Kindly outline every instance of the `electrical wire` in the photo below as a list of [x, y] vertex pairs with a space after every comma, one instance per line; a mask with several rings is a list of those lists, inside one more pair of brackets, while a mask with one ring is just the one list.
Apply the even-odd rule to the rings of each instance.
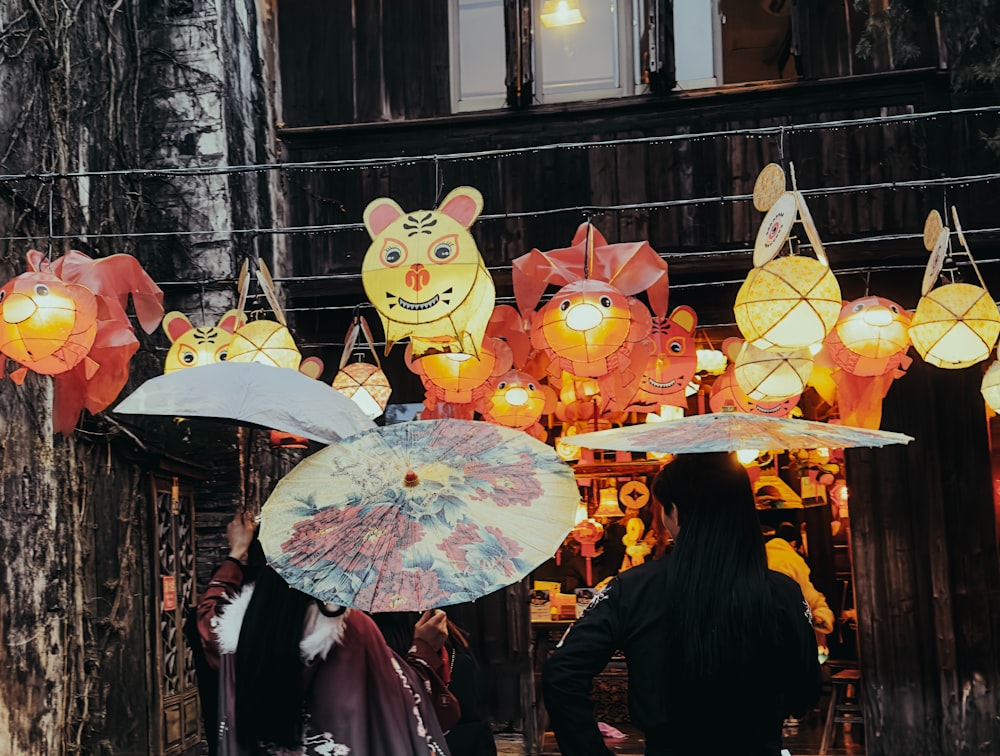
[[561, 142], [528, 147], [497, 148], [484, 150], [414, 156], [398, 156], [284, 163], [254, 164], [216, 167], [120, 169], [116, 170], [9, 174], [0, 174], [0, 182], [31, 179], [40, 180], [124, 176], [170, 177], [175, 176], [213, 176], [277, 170], [319, 170], [387, 167], [397, 165], [412, 165], [418, 162], [462, 161], [563, 149], [590, 149], [602, 147], [701, 140], [735, 136], [761, 137], [805, 131], [828, 130], [855, 127], [868, 127], [897, 122], [918, 121], [954, 115], [974, 115], [1000, 112], [1000, 106], [979, 106], [973, 107], [884, 115], [823, 122], [814, 122], [736, 129], [593, 141]]
[[[670, 200], [612, 205], [569, 206], [540, 210], [479, 215], [479, 221], [507, 220], [548, 216], [566, 213], [572, 213], [590, 217], [604, 213], [636, 211], [753, 200], [753, 194], [734, 194]], [[241, 234], [264, 235], [328, 233], [349, 230], [355, 231], [364, 229], [363, 223], [345, 223], [287, 227], [268, 227], [197, 230], [105, 233], [58, 235], [50, 237], [56, 240], [173, 237], [207, 236], [222, 237]], [[861, 193], [870, 191], [959, 186], [1000, 180], [1000, 173], [985, 173], [954, 177], [880, 182], [799, 190], [804, 196], [817, 197], [855, 192]], [[38, 238], [31, 236], [0, 236], [0, 241], [15, 242], [21, 241], [34, 242]]]

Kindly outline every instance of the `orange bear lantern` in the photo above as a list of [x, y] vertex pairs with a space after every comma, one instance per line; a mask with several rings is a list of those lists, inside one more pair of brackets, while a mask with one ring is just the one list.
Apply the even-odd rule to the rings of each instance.
[[[129, 362], [139, 345], [124, 307], [131, 296], [136, 316], [145, 331], [150, 334], [163, 318], [162, 293], [133, 256], [119, 254], [96, 260], [74, 250], [48, 264], [42, 252], [31, 250], [27, 255], [29, 270], [2, 288], [13, 301], [8, 315], [6, 302], [0, 304], [0, 316], [3, 320], [3, 354], [29, 357], [10, 377], [20, 384], [27, 370], [54, 375], [53, 425], [55, 432], [65, 435], [71, 433], [83, 409], [96, 414], [112, 403], [128, 380]], [[38, 305], [54, 293], [72, 299], [74, 307], [65, 304], [49, 319]], [[45, 342], [46, 327], [58, 322], [54, 330], [67, 336], [65, 341]], [[30, 303], [13, 294], [24, 295], [24, 281], [34, 295]], [[43, 337], [36, 342], [32, 338], [37, 334]], [[12, 332], [20, 336], [11, 339]]]
[[548, 355], [550, 380], [558, 385], [563, 370], [578, 376], [597, 378], [601, 384], [603, 404], [624, 406], [633, 395], [646, 364], [648, 349], [634, 348], [649, 336], [652, 327], [649, 309], [631, 295], [646, 291], [655, 314], [662, 316], [666, 308], [668, 291], [667, 265], [647, 242], [611, 244], [588, 222], [577, 228], [571, 247], [544, 252], [535, 249], [513, 261], [513, 281], [516, 300], [522, 313], [532, 311], [549, 284], [562, 287], [544, 307], [532, 317], [531, 336], [532, 346]]
[[679, 306], [673, 310], [669, 318], [652, 318], [652, 340], [655, 348], [648, 360], [646, 370], [642, 377], [636, 394], [627, 410], [650, 413], [658, 412], [661, 406], [666, 405], [686, 407], [687, 403], [686, 388], [696, 375], [698, 359], [694, 335], [697, 323], [697, 316], [693, 309], [687, 306]]
[[481, 345], [478, 358], [472, 355], [459, 353], [429, 355], [415, 361], [411, 344], [407, 345], [404, 358], [409, 369], [420, 376], [427, 394], [432, 396], [432, 402], [467, 403], [478, 401], [487, 390], [487, 383], [511, 369], [512, 362], [512, 351], [502, 339], [486, 336]]
[[[40, 374], [53, 375], [69, 371], [86, 357], [93, 345], [97, 330], [97, 299], [90, 290], [80, 285], [65, 282], [51, 273], [32, 270], [13, 279], [0, 289], [0, 352], [29, 369]], [[15, 374], [22, 378], [25, 370]]]
[[528, 373], [517, 370], [510, 370], [494, 382], [492, 391], [480, 408], [484, 420], [497, 424], [524, 430], [536, 437], [544, 439], [546, 435], [544, 430], [538, 422], [543, 415], [553, 412], [557, 403], [557, 397], [553, 390]]
[[834, 362], [849, 373], [859, 376], [879, 376], [894, 370], [900, 366], [909, 344], [910, 314], [896, 303], [878, 296], [868, 296], [844, 303], [839, 319], [825, 340], [825, 347]]

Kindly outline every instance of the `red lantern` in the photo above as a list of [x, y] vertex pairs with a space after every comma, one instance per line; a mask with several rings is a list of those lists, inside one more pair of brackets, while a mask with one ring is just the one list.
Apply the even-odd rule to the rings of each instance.
[[[12, 296], [10, 319], [15, 320], [47, 297], [39, 292], [39, 283], [51, 294], [57, 281], [76, 305], [67, 340], [53, 350], [44, 349], [44, 359], [34, 359], [29, 346], [25, 351], [31, 359], [10, 377], [16, 381], [23, 380], [25, 369], [54, 375], [53, 425], [55, 432], [66, 436], [72, 431], [83, 408], [95, 414], [110, 405], [127, 382], [130, 359], [139, 346], [125, 308], [131, 297], [137, 318], [147, 334], [153, 332], [163, 317], [162, 292], [132, 256], [119, 254], [96, 260], [74, 249], [49, 263], [41, 252], [31, 249], [27, 255], [30, 275], [52, 276], [29, 283], [37, 299], [30, 303]], [[31, 314], [15, 323], [17, 332], [33, 334], [44, 318], [36, 322]], [[60, 322], [64, 332], [69, 313], [57, 312], [50, 322]], [[10, 331], [5, 327], [3, 340], [15, 351], [18, 339], [6, 338]], [[16, 284], [11, 293], [25, 294]]]

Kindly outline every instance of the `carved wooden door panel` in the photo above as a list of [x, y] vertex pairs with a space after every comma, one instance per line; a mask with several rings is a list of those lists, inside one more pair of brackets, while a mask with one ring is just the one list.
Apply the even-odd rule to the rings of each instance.
[[155, 526], [154, 592], [156, 609], [155, 638], [156, 662], [154, 666], [160, 692], [160, 753], [169, 756], [198, 752], [201, 739], [201, 722], [196, 673], [192, 653], [183, 633], [185, 613], [195, 600], [194, 515], [193, 491], [191, 486], [173, 478], [154, 476]]

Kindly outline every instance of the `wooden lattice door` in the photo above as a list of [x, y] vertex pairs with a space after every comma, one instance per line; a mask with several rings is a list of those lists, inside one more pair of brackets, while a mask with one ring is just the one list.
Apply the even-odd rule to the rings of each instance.
[[154, 476], [153, 480], [156, 515], [154, 590], [158, 612], [156, 626], [156, 671], [160, 695], [160, 752], [166, 756], [199, 752], [201, 722], [196, 673], [193, 656], [183, 632], [185, 614], [195, 601], [194, 508], [192, 487], [175, 478]]

